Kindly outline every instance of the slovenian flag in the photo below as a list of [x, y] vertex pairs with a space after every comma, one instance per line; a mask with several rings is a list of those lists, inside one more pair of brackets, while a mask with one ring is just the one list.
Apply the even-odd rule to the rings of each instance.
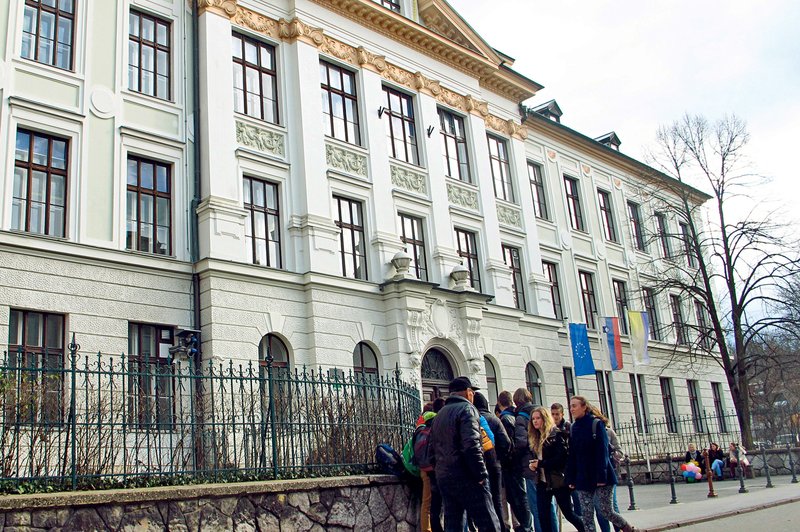
[[590, 349], [586, 324], [569, 323], [569, 333], [574, 363], [575, 376], [595, 375], [595, 370]]
[[619, 323], [619, 318], [615, 317], [606, 317], [605, 320], [604, 330], [606, 334], [609, 356], [612, 370], [619, 370], [623, 368], [623, 362]]
[[628, 311], [631, 350], [634, 366], [639, 365], [645, 365], [650, 363], [650, 359], [648, 353], [649, 321], [647, 313], [638, 311]]

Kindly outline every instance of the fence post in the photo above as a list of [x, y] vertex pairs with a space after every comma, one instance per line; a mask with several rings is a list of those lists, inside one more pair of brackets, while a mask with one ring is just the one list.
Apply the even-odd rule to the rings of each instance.
[[787, 449], [789, 456], [789, 462], [792, 476], [791, 483], [799, 483], [796, 475], [795, 466], [793, 458], [792, 448], [790, 444], [787, 444]]
[[273, 370], [274, 370], [273, 366], [274, 358], [269, 349], [266, 358], [267, 365], [269, 392], [270, 424], [273, 478], [278, 479], [278, 467], [277, 460], [278, 456], [277, 449], [276, 418], [274, 385]]
[[677, 504], [678, 502], [677, 495], [676, 497], [675, 481], [672, 463], [672, 455], [668, 454], [667, 456], [670, 482], [671, 496], [670, 504]]
[[74, 492], [77, 488], [76, 430], [77, 425], [76, 418], [76, 368], [78, 356], [79, 344], [76, 343], [75, 332], [73, 331], [71, 342], [67, 345], [70, 353], [71, 369], [70, 411], [71, 435], [71, 487]]
[[735, 455], [737, 462], [737, 472], [740, 484], [739, 493], [747, 493], [748, 491], [745, 486], [744, 481], [744, 469], [741, 462], [740, 455], [740, 447], [737, 443], [735, 451]]
[[762, 458], [764, 466], [766, 473], [767, 481], [766, 488], [772, 488], [774, 487], [771, 480], [771, 475], [769, 469], [769, 465], [767, 459], [766, 451], [763, 443], [760, 443], [760, 449], [762, 454]]
[[627, 478], [627, 485], [629, 493], [630, 504], [628, 508], [629, 511], [633, 511], [637, 509], [635, 504], [634, 491], [634, 484], [631, 473], [630, 464], [630, 458], [626, 453], [625, 458], [625, 463]]

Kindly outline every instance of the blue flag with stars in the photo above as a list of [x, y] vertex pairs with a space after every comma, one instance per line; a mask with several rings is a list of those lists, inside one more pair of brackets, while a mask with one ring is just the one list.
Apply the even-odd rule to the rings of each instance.
[[569, 323], [569, 332], [574, 363], [575, 376], [595, 375], [595, 370], [589, 344], [587, 328], [586, 324], [574, 323]]

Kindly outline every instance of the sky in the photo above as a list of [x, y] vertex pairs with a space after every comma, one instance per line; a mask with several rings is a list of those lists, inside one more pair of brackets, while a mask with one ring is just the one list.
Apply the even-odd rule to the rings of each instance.
[[493, 47], [516, 59], [512, 68], [546, 87], [525, 103], [533, 107], [555, 98], [564, 113], [561, 123], [593, 138], [614, 130], [622, 141], [621, 152], [643, 161], [647, 147], [654, 147], [657, 127], [671, 123], [686, 113], [703, 115], [712, 121], [732, 113], [746, 121], [751, 139], [746, 149], [752, 170], [770, 179], [768, 184], [752, 189], [753, 198], [772, 209], [779, 208], [800, 228], [800, 210], [796, 209], [800, 191], [800, 2], [796, 0], [647, 0], [448, 0], [467, 22]]

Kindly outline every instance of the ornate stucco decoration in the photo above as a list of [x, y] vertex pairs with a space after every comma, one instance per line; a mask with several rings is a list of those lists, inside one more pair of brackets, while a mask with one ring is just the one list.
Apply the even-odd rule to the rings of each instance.
[[[207, 11], [213, 12], [221, 15], [230, 17], [234, 15], [237, 9], [237, 0], [198, 0], [198, 6], [199, 14], [202, 14]], [[191, 5], [191, 0], [189, 0], [189, 1]]]
[[413, 192], [425, 195], [427, 194], [426, 176], [424, 174], [418, 173], [396, 165], [390, 165], [391, 182], [397, 187]]
[[252, 148], [256, 150], [281, 157], [285, 156], [285, 148], [284, 135], [254, 126], [240, 121], [236, 121], [236, 139], [239, 144]]
[[427, 13], [424, 18], [425, 26], [435, 32], [475, 52], [479, 52], [475, 46], [465, 38], [461, 32], [451, 24], [439, 13]]
[[471, 210], [478, 211], [478, 198], [477, 191], [448, 182], [447, 187], [448, 199], [451, 204], [457, 205]]
[[558, 158], [558, 154], [555, 150], [551, 149], [547, 149], [546, 152], [547, 158], [552, 162], [556, 162]]
[[463, 347], [464, 345], [464, 328], [459, 318], [457, 309], [449, 307], [446, 300], [438, 298], [435, 302], [428, 304], [424, 315], [425, 323], [425, 331], [429, 337], [448, 339]]
[[523, 140], [527, 137], [527, 129], [514, 121], [501, 118], [490, 114], [487, 102], [469, 95], [463, 95], [442, 86], [438, 80], [431, 79], [420, 72], [412, 72], [388, 62], [384, 56], [374, 53], [362, 47], [354, 47], [326, 35], [322, 29], [311, 26], [296, 18], [289, 20], [283, 19], [275, 20], [250, 10], [239, 5], [231, 17], [233, 23], [243, 26], [272, 38], [292, 42], [298, 40], [318, 48], [320, 52], [333, 56], [352, 65], [372, 70], [388, 80], [434, 97], [438, 101], [466, 113], [474, 114], [484, 119], [487, 127], [503, 134]]
[[480, 339], [481, 321], [476, 318], [466, 318], [466, 352], [470, 371], [473, 373], [478, 373], [484, 370], [483, 357], [483, 353], [480, 348], [481, 344]]
[[581, 164], [581, 168], [582, 172], [585, 176], [590, 176], [592, 173], [592, 167], [586, 164]]
[[341, 147], [330, 144], [326, 144], [326, 162], [329, 167], [362, 177], [367, 178], [367, 156], [347, 150]]
[[506, 205], [498, 204], [497, 207], [497, 211], [498, 221], [504, 225], [522, 228], [522, 219], [520, 210]]

